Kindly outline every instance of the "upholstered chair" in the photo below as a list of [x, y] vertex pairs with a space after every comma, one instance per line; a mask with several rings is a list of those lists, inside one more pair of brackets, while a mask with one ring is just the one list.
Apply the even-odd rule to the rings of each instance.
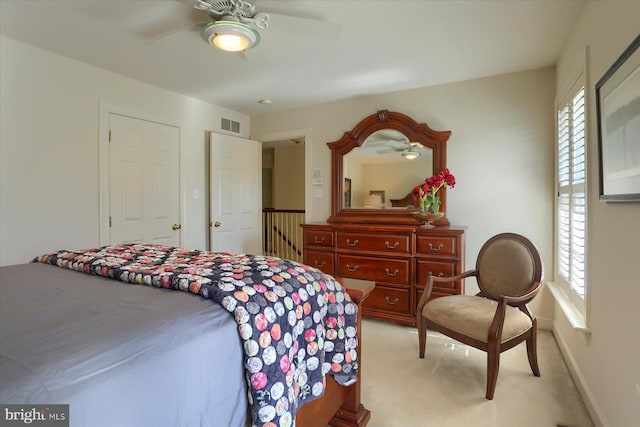
[[[429, 276], [425, 290], [417, 306], [417, 320], [419, 340], [419, 357], [424, 359], [427, 328], [441, 333], [463, 343], [487, 352], [487, 372], [486, 399], [493, 399], [499, 368], [500, 354], [526, 340], [529, 364], [535, 376], [540, 376], [537, 359], [536, 346], [537, 323], [526, 304], [532, 300], [540, 290], [543, 271], [541, 260], [537, 249], [526, 237], [512, 233], [503, 233], [493, 237], [484, 244], [478, 255], [475, 270], [468, 271], [458, 276], [448, 278]], [[457, 295], [435, 298], [428, 302], [434, 282], [451, 282], [469, 277], [475, 277], [480, 290], [477, 295]]]

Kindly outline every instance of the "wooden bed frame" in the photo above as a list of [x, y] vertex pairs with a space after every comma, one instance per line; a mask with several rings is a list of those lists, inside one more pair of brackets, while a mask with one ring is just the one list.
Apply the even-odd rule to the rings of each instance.
[[[349, 279], [345, 285], [349, 294], [358, 307], [357, 324], [357, 334], [359, 346], [359, 355], [360, 361], [357, 373], [357, 382], [347, 387], [340, 386], [331, 375], [327, 375], [327, 385], [325, 394], [320, 398], [308, 403], [301, 407], [296, 416], [296, 425], [303, 427], [324, 427], [328, 424], [335, 427], [363, 427], [367, 425], [371, 416], [370, 411], [363, 406], [360, 399], [362, 359], [361, 323], [362, 317], [362, 304], [374, 287], [374, 282]], [[346, 283], [343, 279], [335, 277], [341, 283]]]

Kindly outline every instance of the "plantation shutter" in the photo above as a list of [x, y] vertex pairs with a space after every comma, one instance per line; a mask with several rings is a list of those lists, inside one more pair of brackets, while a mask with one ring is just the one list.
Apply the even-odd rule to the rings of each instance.
[[558, 137], [558, 152], [557, 179], [558, 191], [557, 214], [557, 269], [558, 281], [568, 298], [584, 317], [585, 311], [585, 258], [586, 216], [586, 157], [585, 134], [585, 87], [581, 87], [567, 103], [559, 107], [557, 121]]

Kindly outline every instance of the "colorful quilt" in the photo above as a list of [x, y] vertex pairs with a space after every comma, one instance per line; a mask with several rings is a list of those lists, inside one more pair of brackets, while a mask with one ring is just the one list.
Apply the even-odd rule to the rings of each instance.
[[357, 308], [339, 282], [316, 269], [306, 265], [274, 257], [210, 252], [158, 245], [134, 244], [121, 244], [77, 251], [62, 250], [37, 257], [33, 261], [114, 279], [129, 283], [185, 291], [214, 300], [233, 315], [238, 325], [238, 332], [244, 347], [244, 362], [254, 426], [271, 427], [295, 426], [295, 413], [302, 404], [321, 396], [325, 390], [325, 374], [331, 374], [342, 384], [354, 382], [358, 366], [356, 323]]

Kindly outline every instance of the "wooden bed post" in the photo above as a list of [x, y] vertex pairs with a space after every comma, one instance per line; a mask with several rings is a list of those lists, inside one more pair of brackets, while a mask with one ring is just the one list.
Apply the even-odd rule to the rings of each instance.
[[359, 346], [359, 353], [360, 361], [357, 376], [358, 379], [356, 383], [349, 387], [349, 392], [345, 400], [336, 414], [334, 415], [329, 424], [336, 427], [366, 426], [370, 419], [370, 411], [363, 406], [361, 402], [361, 385], [362, 357], [363, 353], [362, 348], [361, 330], [362, 312], [362, 303], [368, 296], [375, 286], [374, 282], [362, 280], [337, 278], [343, 284], [352, 299], [358, 305], [357, 323], [358, 327], [357, 331], [357, 335]]
[[359, 366], [357, 374], [357, 382], [347, 387], [340, 386], [331, 375], [327, 375], [327, 384], [325, 395], [301, 407], [296, 416], [296, 425], [304, 427], [324, 427], [328, 424], [335, 427], [363, 427], [367, 425], [371, 416], [370, 411], [363, 406], [360, 399], [363, 348], [361, 338], [362, 303], [368, 296], [375, 286], [374, 282], [362, 280], [335, 278], [343, 285], [358, 308], [357, 323], [357, 335], [359, 346]]

